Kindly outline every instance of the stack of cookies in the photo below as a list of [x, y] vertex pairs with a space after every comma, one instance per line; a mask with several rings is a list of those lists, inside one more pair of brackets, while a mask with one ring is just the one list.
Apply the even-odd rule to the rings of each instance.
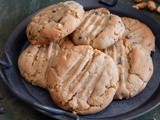
[[152, 59], [150, 56], [151, 52], [155, 51], [155, 38], [151, 30], [144, 24], [135, 19], [123, 17], [123, 18], [113, 14], [108, 10], [104, 8], [93, 9], [85, 12], [82, 5], [73, 1], [68, 1], [66, 2], [62, 2], [58, 4], [50, 6], [44, 9], [32, 18], [26, 30], [27, 36], [31, 44], [20, 56], [18, 62], [19, 69], [21, 74], [27, 81], [33, 85], [41, 87], [48, 90], [54, 102], [60, 107], [65, 110], [68, 110], [78, 114], [91, 114], [96, 113], [104, 109], [111, 103], [113, 99], [119, 99], [119, 100], [132, 98], [139, 93], [145, 88], [153, 73], [153, 66]]

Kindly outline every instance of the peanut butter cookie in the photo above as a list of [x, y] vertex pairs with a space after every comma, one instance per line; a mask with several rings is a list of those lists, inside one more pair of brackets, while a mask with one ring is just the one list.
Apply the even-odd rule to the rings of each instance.
[[96, 113], [102, 110], [110, 104], [113, 99], [114, 96], [118, 87], [118, 70], [116, 65], [112, 58], [97, 50], [93, 50], [93, 48], [89, 46], [81, 46], [81, 45], [75, 47], [71, 49], [65, 49], [67, 50], [61, 52], [54, 60], [54, 61], [51, 65], [49, 70], [47, 82], [48, 89], [54, 102], [60, 107], [66, 110], [70, 110], [78, 114], [91, 114]]
[[44, 9], [32, 18], [30, 23], [28, 26], [26, 31], [28, 39], [30, 40], [32, 44], [46, 44], [50, 42], [55, 42], [60, 40], [64, 38], [71, 33], [80, 25], [84, 18], [84, 14], [85, 12], [83, 8], [79, 3], [72, 1], [68, 1], [66, 2], [62, 2], [58, 4], [50, 6]]
[[106, 52], [109, 55], [113, 58], [116, 63], [119, 70], [119, 87], [116, 93], [115, 98], [116, 99], [129, 98], [133, 97], [139, 93], [145, 88], [153, 73], [153, 65], [152, 60], [150, 56], [146, 50], [139, 44], [130, 40], [120, 40], [114, 45], [108, 48]]
[[57, 54], [62, 50], [73, 47], [74, 46], [72, 42], [67, 38], [66, 38], [62, 40], [61, 39], [61, 43], [57, 44], [50, 43], [50, 45], [30, 45], [20, 56], [18, 62], [19, 69], [22, 76], [30, 83], [36, 86], [43, 87], [41, 88], [46, 88], [46, 80], [48, 67], [52, 59], [54, 59]]
[[116, 15], [111, 14], [107, 9], [103, 8], [98, 8], [100, 9], [94, 9], [92, 10], [87, 12], [86, 15], [85, 19], [79, 27], [75, 30], [71, 36], [73, 41], [76, 45], [90, 45], [94, 48], [99, 49], [104, 49], [110, 46], [116, 42], [119, 38], [121, 38], [125, 30], [123, 23], [120, 17]]

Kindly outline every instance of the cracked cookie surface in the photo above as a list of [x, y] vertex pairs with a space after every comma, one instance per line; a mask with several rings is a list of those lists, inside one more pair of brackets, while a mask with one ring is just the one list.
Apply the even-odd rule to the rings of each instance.
[[122, 20], [125, 26], [125, 32], [123, 36], [123, 39], [129, 39], [135, 42], [137, 42], [150, 53], [155, 51], [155, 37], [149, 27], [148, 27], [143, 23], [142, 23], [139, 21], [135, 19], [124, 17], [123, 16]]
[[54, 60], [54, 61], [51, 65], [48, 72], [47, 85], [49, 91], [54, 102], [60, 107], [66, 110], [70, 110], [78, 114], [91, 114], [96, 113], [102, 110], [110, 104], [113, 99], [114, 96], [118, 87], [118, 70], [116, 65], [112, 58], [97, 50], [93, 50], [93, 48], [89, 46], [81, 46], [81, 45], [75, 47], [71, 49], [65, 49], [67, 50], [61, 52]]
[[20, 56], [18, 60], [18, 65], [21, 75], [30, 83], [36, 86], [43, 87], [41, 88], [46, 88], [46, 79], [48, 67], [52, 59], [62, 50], [73, 47], [74, 46], [72, 42], [67, 38], [66, 38], [62, 40], [61, 41], [59, 44], [56, 44], [50, 43], [50, 45], [31, 45], [25, 50], [23, 52]]
[[119, 99], [128, 98], [126, 99], [133, 97], [139, 93], [144, 89], [151, 77], [153, 73], [153, 65], [152, 60], [148, 52], [139, 44], [130, 40], [120, 40], [114, 45], [110, 47], [106, 50], [106, 53], [111, 56], [116, 63], [119, 71], [119, 87], [116, 93], [115, 98], [115, 99]]
[[98, 8], [100, 9], [96, 9], [86, 12], [85, 18], [81, 25], [73, 32], [71, 36], [73, 41], [76, 45], [90, 45], [94, 48], [99, 49], [104, 49], [110, 46], [116, 42], [119, 38], [121, 38], [125, 30], [123, 23], [120, 17], [116, 15], [111, 14], [107, 9], [103, 8]]
[[61, 2], [61, 3], [50, 6], [44, 9], [32, 18], [30, 23], [28, 26], [26, 31], [28, 39], [30, 40], [32, 44], [46, 44], [50, 42], [55, 42], [60, 40], [64, 38], [71, 33], [80, 25], [84, 18], [84, 14], [85, 12], [83, 8], [79, 3], [72, 1], [68, 1], [66, 2]]

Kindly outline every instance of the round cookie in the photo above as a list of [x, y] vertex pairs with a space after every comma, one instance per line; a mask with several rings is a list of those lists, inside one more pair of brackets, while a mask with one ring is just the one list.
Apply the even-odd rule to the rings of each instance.
[[18, 60], [18, 64], [21, 75], [30, 83], [36, 86], [43, 87], [41, 88], [46, 88], [46, 78], [48, 67], [52, 59], [59, 53], [61, 49], [65, 49], [70, 48], [74, 46], [72, 42], [67, 38], [66, 38], [64, 39], [58, 44], [60, 45], [51, 43], [50, 45], [31, 45], [25, 50], [24, 51], [20, 56]]
[[61, 3], [50, 6], [44, 9], [32, 18], [30, 23], [28, 26], [26, 31], [28, 39], [30, 40], [32, 44], [46, 44], [50, 42], [55, 42], [60, 40], [64, 38], [71, 33], [80, 25], [84, 18], [84, 14], [85, 12], [83, 8], [79, 3], [72, 1], [68, 1], [66, 2], [61, 2]]
[[139, 44], [130, 40], [120, 40], [114, 45], [108, 48], [106, 52], [109, 55], [113, 58], [116, 63], [119, 70], [119, 87], [116, 93], [115, 98], [116, 99], [131, 98], [138, 94], [139, 93], [144, 89], [151, 77], [153, 73], [153, 65], [152, 60], [150, 56], [146, 50]]
[[114, 96], [118, 87], [118, 70], [115, 63], [112, 58], [97, 50], [93, 50], [93, 48], [89, 46], [81, 46], [81, 45], [75, 47], [71, 49], [67, 49], [63, 51], [55, 58], [53, 63], [52, 63], [48, 72], [47, 85], [52, 98], [57, 105], [62, 108], [66, 110], [70, 110], [78, 114], [91, 114], [96, 113], [102, 110], [110, 104], [113, 99]]
[[125, 32], [123, 36], [124, 40], [125, 38], [128, 39], [129, 39], [135, 42], [137, 42], [150, 53], [155, 51], [155, 37], [149, 27], [148, 27], [143, 23], [142, 23], [139, 21], [135, 19], [124, 17], [123, 16], [122, 20], [125, 26]]
[[116, 42], [119, 38], [121, 38], [125, 30], [123, 23], [120, 17], [116, 15], [110, 14], [110, 13], [107, 9], [103, 8], [98, 8], [100, 9], [94, 9], [90, 11], [87, 12], [86, 15], [85, 19], [79, 27], [72, 33], [71, 37], [73, 41], [76, 45], [90, 45], [94, 48], [99, 49], [104, 49], [110, 46]]

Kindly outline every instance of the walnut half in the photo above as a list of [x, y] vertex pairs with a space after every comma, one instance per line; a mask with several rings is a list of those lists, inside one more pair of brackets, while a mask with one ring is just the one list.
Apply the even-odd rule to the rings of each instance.
[[156, 9], [156, 5], [154, 1], [148, 1], [147, 6], [150, 11], [155, 11]]
[[144, 9], [147, 5], [147, 3], [143, 2], [140, 3], [135, 5], [134, 4], [133, 8], [140, 9]]

